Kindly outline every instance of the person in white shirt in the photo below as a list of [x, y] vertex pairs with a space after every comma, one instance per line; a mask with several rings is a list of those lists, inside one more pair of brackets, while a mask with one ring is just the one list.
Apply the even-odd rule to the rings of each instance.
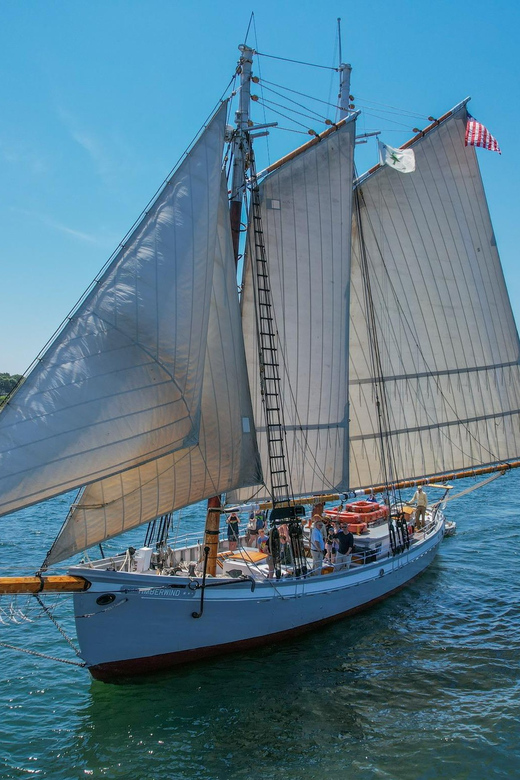
[[419, 486], [412, 499], [412, 504], [416, 503], [417, 507], [415, 515], [415, 530], [422, 530], [425, 525], [425, 520], [426, 510], [428, 502], [426, 493], [423, 490], [422, 486]]
[[323, 534], [324, 526], [322, 519], [318, 517], [315, 520], [311, 531], [310, 540], [311, 551], [313, 563], [313, 574], [321, 574], [322, 567], [325, 548], [325, 542]]

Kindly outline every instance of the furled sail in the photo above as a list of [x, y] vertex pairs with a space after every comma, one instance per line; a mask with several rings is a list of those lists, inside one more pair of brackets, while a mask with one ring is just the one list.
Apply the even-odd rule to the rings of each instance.
[[239, 486], [257, 483], [262, 477], [253, 423], [241, 326], [226, 188], [224, 179], [220, 195], [219, 218], [203, 379], [199, 441], [194, 445], [87, 486], [66, 521], [50, 552], [47, 564], [58, 562], [80, 551], [168, 512]]
[[[446, 119], [414, 141], [416, 172], [404, 175], [385, 166], [361, 179], [357, 187], [359, 209], [354, 208], [352, 267], [350, 353], [350, 484], [352, 488], [384, 483], [386, 477], [393, 479], [432, 475], [518, 457], [520, 436], [520, 374], [518, 337], [504, 280], [474, 148], [464, 146], [466, 101], [451, 112]], [[379, 391], [389, 472], [386, 476], [381, 466], [381, 443], [375, 406], [374, 379], [382, 378], [385, 390]], [[373, 318], [380, 361], [373, 361], [367, 322]], [[363, 264], [367, 267], [371, 286], [369, 296], [363, 277]]]
[[[355, 120], [355, 115], [341, 123], [338, 129], [267, 176], [260, 185], [261, 217], [271, 284], [280, 376], [280, 398], [283, 408], [289, 478], [294, 496], [333, 489], [340, 490], [348, 488], [348, 325], [351, 229], [351, 211]], [[269, 486], [269, 469], [265, 420], [262, 408], [261, 383], [257, 352], [257, 333], [251, 268], [256, 238], [251, 231], [245, 272], [242, 317], [254, 413], [264, 475]], [[268, 496], [263, 486], [254, 491], [241, 491], [230, 499]]]
[[0, 415], [0, 515], [198, 443], [200, 420], [200, 404], [212, 283], [226, 111], [224, 103], [196, 144], [156, 198], [153, 205]]

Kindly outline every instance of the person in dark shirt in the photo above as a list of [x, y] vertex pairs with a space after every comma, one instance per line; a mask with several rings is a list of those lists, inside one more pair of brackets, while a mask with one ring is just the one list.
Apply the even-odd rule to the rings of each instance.
[[269, 534], [264, 527], [258, 532], [257, 543], [258, 551], [265, 553], [267, 557], [266, 561], [268, 566], [268, 578], [272, 579], [274, 575], [274, 561], [271, 549], [271, 542]]
[[286, 565], [292, 563], [292, 559], [290, 542], [290, 538], [288, 526], [285, 522], [284, 524], [280, 525], [278, 529], [279, 533], [280, 547], [280, 559], [281, 563]]
[[334, 564], [336, 560], [336, 555], [338, 547], [338, 542], [334, 535], [337, 530], [332, 522], [333, 521], [325, 521], [326, 541], [326, 556], [324, 561], [329, 563]]
[[336, 557], [336, 570], [344, 568], [348, 569], [350, 567], [354, 543], [353, 535], [347, 528], [347, 524], [342, 524], [339, 531], [332, 536], [338, 541], [338, 551]]
[[236, 513], [232, 513], [227, 519], [227, 533], [229, 550], [234, 551], [237, 549], [239, 538], [239, 519]]

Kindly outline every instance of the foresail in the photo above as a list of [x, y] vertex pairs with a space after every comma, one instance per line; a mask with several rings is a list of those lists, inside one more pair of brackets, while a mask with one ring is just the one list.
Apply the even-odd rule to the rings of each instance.
[[[518, 337], [504, 281], [474, 147], [464, 147], [466, 112], [464, 103], [439, 125], [414, 142], [416, 172], [405, 175], [382, 166], [358, 185], [359, 210], [354, 209], [352, 265], [350, 375], [351, 488], [384, 483], [386, 476], [381, 466], [381, 443], [375, 406], [374, 377], [380, 372], [371, 364], [370, 340], [366, 324], [370, 311], [375, 319], [388, 416], [386, 430], [388, 463], [393, 467], [389, 479], [432, 475], [518, 457], [520, 437], [520, 377]], [[367, 299], [361, 271], [364, 257], [369, 270], [371, 301]]]
[[[351, 210], [355, 121], [353, 116], [326, 138], [284, 164], [260, 183], [261, 214], [271, 285], [280, 374], [280, 391], [286, 435], [289, 476], [294, 495], [348, 488], [348, 319], [350, 264]], [[251, 246], [254, 252], [254, 237], [250, 234], [243, 293], [243, 325], [254, 413], [264, 474], [269, 486], [266, 427], [262, 406], [253, 287], [251, 277]], [[241, 491], [229, 500], [266, 497], [266, 489], [260, 486], [256, 491]]]
[[47, 564], [55, 563], [91, 546], [171, 511], [239, 486], [257, 483], [262, 477], [254, 429], [246, 368], [229, 220], [226, 186], [223, 180], [220, 196], [219, 220], [205, 357], [201, 407], [201, 420], [198, 444], [175, 452], [120, 474], [91, 484], [83, 492], [77, 505], [73, 508], [50, 553]]
[[224, 103], [206, 130], [158, 196], [153, 205], [0, 415], [0, 515], [110, 475], [120, 473], [165, 454], [197, 444], [200, 424], [200, 402], [207, 338], [207, 324], [211, 294], [226, 110]]

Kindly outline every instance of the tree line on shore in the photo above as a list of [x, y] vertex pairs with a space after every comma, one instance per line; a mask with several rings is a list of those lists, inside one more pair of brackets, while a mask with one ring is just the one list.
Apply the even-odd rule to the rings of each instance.
[[11, 375], [8, 373], [0, 373], [0, 397], [8, 395], [19, 381], [22, 379], [22, 375], [14, 374], [16, 375]]

